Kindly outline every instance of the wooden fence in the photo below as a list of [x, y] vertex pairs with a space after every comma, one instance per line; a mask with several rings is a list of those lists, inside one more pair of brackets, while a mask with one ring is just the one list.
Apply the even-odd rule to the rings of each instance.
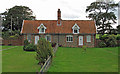
[[[50, 65], [52, 61], [52, 59], [50, 55], [40, 70], [41, 71], [37, 74], [41, 74], [41, 72], [46, 72], [50, 66]], [[53, 53], [55, 54], [58, 48], [58, 42], [55, 47], [53, 49]]]

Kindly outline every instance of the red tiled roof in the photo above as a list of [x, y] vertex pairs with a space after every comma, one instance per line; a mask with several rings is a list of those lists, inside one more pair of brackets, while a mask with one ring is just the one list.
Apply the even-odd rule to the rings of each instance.
[[57, 26], [57, 20], [24, 20], [21, 33], [39, 33], [37, 27], [41, 25], [42, 22], [43, 24], [47, 29], [46, 28], [45, 33], [73, 33], [72, 27], [76, 24], [75, 23], [80, 27], [79, 33], [96, 33], [96, 30], [94, 21], [88, 20], [62, 20], [61, 22], [61, 26]]

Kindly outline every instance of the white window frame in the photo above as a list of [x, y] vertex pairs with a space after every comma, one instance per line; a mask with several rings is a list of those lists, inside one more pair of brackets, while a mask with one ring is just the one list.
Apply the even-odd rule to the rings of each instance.
[[51, 42], [51, 36], [52, 35], [45, 35], [47, 36], [45, 37], [48, 42], [47, 38], [47, 37], [48, 36], [50, 37], [50, 41], [49, 42]]
[[[73, 42], [73, 36], [71, 35], [67, 35], [66, 38], [66, 42]], [[67, 41], [67, 36], [68, 38], [72, 37], [72, 41]], [[68, 40], [70, 40], [69, 38]]]
[[[31, 34], [27, 34], [27, 39], [29, 43], [31, 40]], [[30, 35], [30, 40], [29, 38]]]
[[[75, 23], [76, 24], [72, 27], [73, 31], [73, 34], [79, 34], [79, 31], [80, 27]], [[77, 30], [77, 33], [74, 33], [74, 30]], [[75, 29], [76, 25], [78, 29]]]
[[86, 38], [87, 42], [91, 42], [91, 35], [87, 35]]
[[[45, 30], [48, 29], [43, 25], [43, 23], [37, 29], [39, 29], [39, 33], [45, 33]], [[44, 32], [41, 32], [42, 30], [41, 29], [44, 28]], [[42, 26], [43, 26], [43, 27]], [[42, 27], [42, 28], [41, 27]]]

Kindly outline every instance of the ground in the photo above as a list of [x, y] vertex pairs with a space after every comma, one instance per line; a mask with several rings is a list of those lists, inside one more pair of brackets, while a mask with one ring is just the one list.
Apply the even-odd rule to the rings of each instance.
[[[53, 56], [53, 61], [49, 69], [48, 68], [48, 72], [117, 72], [118, 70], [118, 47], [104, 48], [87, 48], [87, 51], [85, 52], [80, 48], [73, 48], [63, 47], [59, 47], [54, 57]], [[2, 64], [2, 71], [5, 72], [38, 72], [40, 70], [40, 66], [36, 64], [39, 62], [35, 59], [35, 52], [29, 52], [23, 51], [23, 46], [15, 46], [17, 47], [11, 46], [4, 46], [1, 48], [7, 49], [9, 50], [3, 50], [2, 53], [2, 59], [3, 57]], [[8, 49], [9, 48], [11, 49]]]
[[118, 47], [110, 48], [87, 48], [87, 50], [85, 54], [81, 48], [71, 48], [59, 47], [57, 52], [56, 53], [55, 58], [54, 56], [53, 61], [51, 66], [48, 70], [48, 72], [118, 72]]
[[[1, 47], [9, 50], [3, 50], [2, 53], [2, 71], [5, 72], [38, 72], [40, 70], [40, 66], [36, 64], [38, 63], [36, 59], [35, 58], [35, 54], [36, 56], [35, 52], [29, 52], [23, 51], [23, 46], [16, 46], [18, 47], [12, 46], [5, 46]], [[7, 49], [10, 48], [12, 49]], [[14, 47], [16, 48], [13, 48]]]

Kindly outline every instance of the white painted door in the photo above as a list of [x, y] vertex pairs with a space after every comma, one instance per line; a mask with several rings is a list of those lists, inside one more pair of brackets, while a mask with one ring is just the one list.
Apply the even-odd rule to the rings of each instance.
[[39, 39], [39, 36], [35, 36], [35, 44], [37, 44]]
[[83, 36], [79, 36], [79, 45], [83, 45]]

